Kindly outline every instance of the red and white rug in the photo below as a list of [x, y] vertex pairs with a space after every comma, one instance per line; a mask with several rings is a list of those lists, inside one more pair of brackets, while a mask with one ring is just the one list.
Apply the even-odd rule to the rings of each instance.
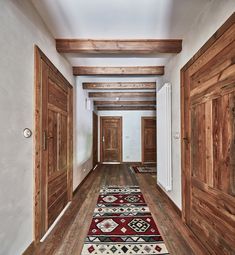
[[156, 173], [156, 166], [131, 166], [130, 169], [136, 173]]
[[87, 237], [86, 238], [81, 255], [100, 254], [101, 255], [112, 254], [129, 254], [134, 255], [147, 254], [151, 255], [158, 254], [169, 254], [162, 238], [141, 192], [139, 186], [127, 186], [123, 187], [119, 186], [104, 186], [101, 190]]

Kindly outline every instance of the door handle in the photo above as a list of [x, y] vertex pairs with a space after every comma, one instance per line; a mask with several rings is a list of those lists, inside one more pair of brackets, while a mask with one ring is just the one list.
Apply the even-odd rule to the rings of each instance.
[[102, 142], [105, 142], [105, 139], [103, 135], [102, 140]]

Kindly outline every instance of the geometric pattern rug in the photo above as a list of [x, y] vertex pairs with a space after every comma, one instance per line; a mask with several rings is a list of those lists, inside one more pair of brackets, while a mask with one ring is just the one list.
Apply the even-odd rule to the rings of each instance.
[[130, 169], [136, 173], [156, 173], [156, 166], [131, 166]]
[[104, 186], [100, 191], [97, 204], [95, 209], [90, 227], [82, 251], [81, 255], [96, 254], [100, 255], [113, 254], [129, 254], [133, 255], [154, 254], [169, 254], [162, 238], [141, 192], [139, 186]]

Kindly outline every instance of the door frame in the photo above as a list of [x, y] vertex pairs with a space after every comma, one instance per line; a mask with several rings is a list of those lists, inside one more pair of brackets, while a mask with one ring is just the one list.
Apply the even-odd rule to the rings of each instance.
[[[102, 122], [103, 124], [103, 119], [117, 119], [119, 120], [121, 125], [121, 129], [119, 138], [120, 150], [119, 156], [120, 160], [119, 162], [122, 163], [123, 161], [123, 152], [122, 148], [123, 144], [122, 138], [123, 134], [123, 127], [122, 116], [100, 116], [100, 163], [102, 164], [104, 162], [103, 159], [103, 145], [102, 141], [103, 131], [103, 127]], [[117, 163], [115, 162], [109, 162], [112, 163]]]
[[181, 173], [182, 179], [181, 183], [182, 187], [182, 220], [187, 224], [191, 223], [190, 222], [191, 185], [191, 178], [188, 178], [191, 176], [190, 161], [190, 136], [189, 132], [190, 128], [190, 118], [188, 110], [190, 106], [189, 95], [190, 91], [188, 86], [189, 82], [185, 79], [188, 68], [214, 44], [218, 39], [220, 37], [234, 24], [235, 20], [235, 12], [225, 22], [210, 38], [198, 51], [182, 68], [180, 72], [181, 85], [181, 89], [180, 93], [181, 97]]
[[41, 240], [42, 227], [42, 218], [45, 222], [47, 216], [42, 215], [42, 211], [41, 204], [42, 199], [46, 199], [46, 195], [41, 188], [42, 183], [41, 181], [41, 177], [43, 173], [41, 166], [42, 137], [41, 119], [42, 109], [42, 88], [41, 65], [41, 60], [45, 61], [50, 68], [54, 71], [63, 82], [65, 82], [69, 89], [68, 90], [69, 97], [68, 106], [68, 131], [67, 129], [68, 145], [67, 151], [68, 159], [67, 184], [68, 194], [68, 201], [72, 201], [73, 183], [73, 87], [40, 49], [36, 44], [34, 47], [34, 239], [37, 244]]
[[[92, 116], [93, 120], [91, 121], [93, 121], [92, 125], [93, 131], [93, 144], [92, 149], [93, 147], [92, 151], [93, 159], [93, 169], [98, 163], [98, 118], [99, 118], [97, 114], [93, 111], [93, 115]], [[95, 129], [94, 131], [95, 127], [94, 129], [95, 119], [97, 122], [97, 140], [95, 141], [97, 148], [97, 157], [95, 160], [94, 156], [95, 152], [94, 154], [94, 138]]]
[[[156, 121], [156, 116], [144, 116], [142, 117], [141, 118], [141, 162], [143, 165], [145, 161], [144, 160], [144, 121], [147, 119], [152, 119]], [[157, 149], [157, 140], [156, 142], [156, 151]], [[157, 162], [150, 162], [154, 164], [155, 163]], [[157, 129], [157, 124], [156, 127]]]

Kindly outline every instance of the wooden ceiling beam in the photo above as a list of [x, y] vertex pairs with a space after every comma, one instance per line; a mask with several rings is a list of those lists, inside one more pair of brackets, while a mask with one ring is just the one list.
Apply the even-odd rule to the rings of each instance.
[[56, 48], [58, 52], [63, 53], [79, 53], [92, 54], [96, 53], [105, 54], [146, 54], [167, 53], [177, 53], [181, 52], [182, 48], [182, 39], [151, 39], [119, 40], [102, 40], [80, 39], [56, 39]]
[[88, 95], [91, 98], [118, 98], [116, 97], [123, 98], [156, 98], [156, 92], [89, 92]]
[[142, 105], [156, 105], [156, 101], [155, 100], [153, 101], [94, 101], [94, 105], [97, 106], [105, 106], [120, 105], [118, 106], [125, 105], [137, 106]]
[[116, 82], [104, 83], [99, 82], [95, 83], [83, 83], [83, 89], [97, 90], [101, 89], [102, 90], [117, 90], [122, 89], [126, 90], [131, 89], [156, 89], [156, 82]]
[[73, 73], [75, 76], [79, 76], [102, 75], [164, 75], [164, 66], [143, 66], [123, 67], [105, 67], [85, 66], [75, 66], [77, 67], [73, 67]]
[[144, 110], [148, 110], [155, 111], [156, 109], [156, 107], [154, 106], [98, 106], [97, 109], [99, 111], [116, 111], [121, 110], [119, 111], [128, 110], [130, 111], [135, 110], [139, 111]]

